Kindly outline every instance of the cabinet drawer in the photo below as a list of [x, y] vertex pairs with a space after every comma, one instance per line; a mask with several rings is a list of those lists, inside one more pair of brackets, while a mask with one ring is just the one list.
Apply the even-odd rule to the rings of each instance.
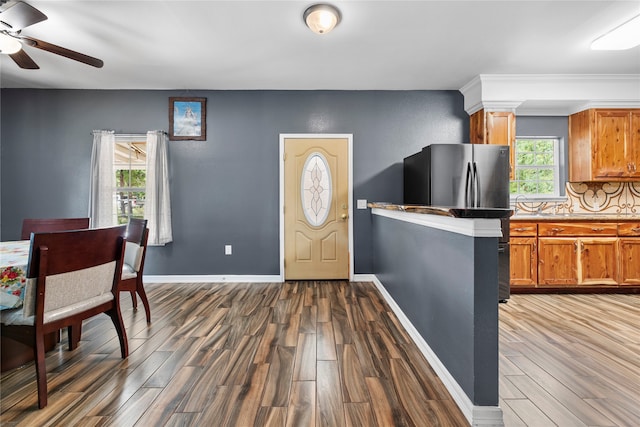
[[640, 236], [640, 222], [632, 222], [628, 223], [618, 223], [618, 236]]
[[538, 235], [541, 236], [617, 236], [618, 226], [614, 223], [596, 223], [598, 222], [587, 223], [561, 222], [563, 223], [540, 223], [538, 226]]
[[510, 222], [510, 236], [536, 236], [538, 227], [537, 223], [521, 222]]

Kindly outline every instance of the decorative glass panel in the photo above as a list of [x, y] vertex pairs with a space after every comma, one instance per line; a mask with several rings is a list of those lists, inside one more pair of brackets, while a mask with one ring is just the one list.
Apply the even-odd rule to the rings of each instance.
[[327, 161], [323, 155], [315, 151], [309, 155], [304, 165], [301, 178], [301, 192], [302, 208], [306, 218], [310, 225], [315, 226], [321, 226], [326, 220], [329, 212], [332, 195], [332, 191], [330, 170]]

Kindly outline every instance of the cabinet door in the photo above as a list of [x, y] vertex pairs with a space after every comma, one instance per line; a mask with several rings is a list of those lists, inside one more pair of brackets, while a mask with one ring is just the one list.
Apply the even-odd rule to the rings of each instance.
[[539, 259], [538, 282], [541, 285], [575, 285], [577, 282], [577, 249], [578, 241], [574, 238], [538, 238], [538, 261]]
[[631, 113], [631, 118], [630, 143], [628, 144], [627, 151], [628, 168], [630, 172], [630, 176], [636, 178], [640, 177], [640, 111], [634, 109]]
[[631, 131], [630, 128], [631, 123], [629, 110], [596, 110], [593, 117], [594, 123], [592, 139], [594, 143], [591, 155], [592, 156], [594, 168], [593, 173], [596, 178], [607, 178], [624, 177], [629, 176], [629, 163], [627, 159], [627, 147], [631, 145], [630, 136]]
[[515, 237], [510, 239], [510, 282], [511, 286], [526, 285], [530, 286], [537, 285], [537, 270], [538, 264], [536, 238]]
[[617, 238], [583, 238], [578, 241], [578, 285], [614, 285], [618, 283]]
[[514, 145], [515, 143], [515, 135], [516, 123], [515, 114], [511, 112], [486, 112], [486, 132], [487, 138], [485, 144], [506, 145], [510, 147], [510, 179], [514, 179], [515, 151]]
[[619, 238], [620, 261], [620, 283], [623, 284], [640, 285], [640, 238]]

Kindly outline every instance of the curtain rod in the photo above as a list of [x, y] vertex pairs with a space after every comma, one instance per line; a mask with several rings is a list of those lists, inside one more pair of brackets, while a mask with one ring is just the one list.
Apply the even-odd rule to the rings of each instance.
[[[114, 133], [115, 137], [130, 138], [141, 137], [145, 137], [147, 133], [118, 133], [114, 131], [110, 130], [106, 131], [109, 132]], [[169, 134], [165, 131], [160, 130], [157, 130], [149, 132], [157, 132], [167, 135]], [[92, 131], [91, 135], [102, 132], [104, 130], [95, 130], [93, 131]]]

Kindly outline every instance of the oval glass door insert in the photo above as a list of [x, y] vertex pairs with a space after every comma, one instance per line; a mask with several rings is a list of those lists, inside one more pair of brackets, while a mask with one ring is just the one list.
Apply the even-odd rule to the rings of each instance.
[[326, 159], [321, 153], [313, 152], [309, 156], [305, 162], [302, 172], [301, 181], [301, 194], [302, 208], [305, 216], [309, 224], [313, 226], [321, 226], [326, 220], [329, 213], [332, 194], [331, 176], [329, 167]]

